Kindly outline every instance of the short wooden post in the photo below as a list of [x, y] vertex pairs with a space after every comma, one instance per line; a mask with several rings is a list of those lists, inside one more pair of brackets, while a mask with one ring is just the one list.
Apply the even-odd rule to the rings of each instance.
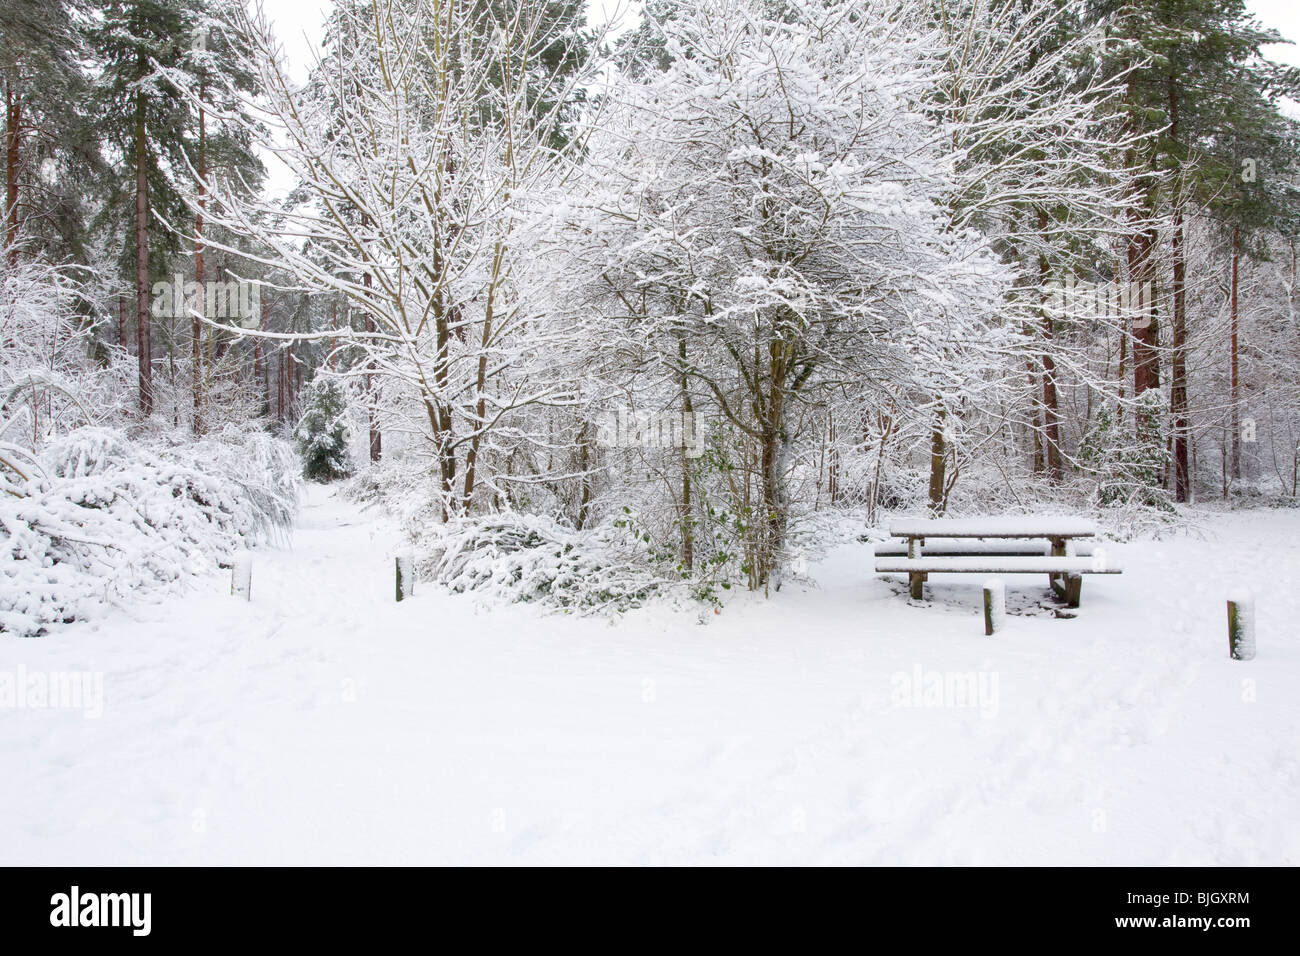
[[251, 602], [251, 574], [252, 556], [247, 554], [240, 554], [235, 557], [232, 563], [231, 596], [240, 596]]
[[414, 557], [413, 552], [408, 550], [397, 555], [395, 559], [395, 586], [396, 600], [400, 602], [413, 594], [415, 577], [414, 572]]
[[1252, 660], [1256, 654], [1256, 645], [1254, 603], [1254, 596], [1249, 593], [1240, 593], [1227, 598], [1228, 629], [1230, 657], [1235, 660]]
[[1000, 579], [990, 579], [983, 585], [983, 597], [985, 630], [986, 636], [992, 636], [1004, 623], [1006, 614], [1005, 595], [1005, 585]]
[[1064, 574], [1064, 597], [1068, 608], [1079, 608], [1081, 599], [1081, 588], [1083, 577], [1081, 573], [1073, 572]]

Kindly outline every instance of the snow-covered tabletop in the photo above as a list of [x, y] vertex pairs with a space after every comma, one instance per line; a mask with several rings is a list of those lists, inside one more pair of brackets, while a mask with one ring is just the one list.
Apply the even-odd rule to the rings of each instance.
[[890, 534], [895, 537], [915, 538], [919, 537], [968, 538], [1018, 538], [1029, 537], [1062, 538], [1092, 537], [1097, 533], [1096, 525], [1088, 520], [1066, 517], [1007, 516], [965, 519], [903, 519], [890, 523]]

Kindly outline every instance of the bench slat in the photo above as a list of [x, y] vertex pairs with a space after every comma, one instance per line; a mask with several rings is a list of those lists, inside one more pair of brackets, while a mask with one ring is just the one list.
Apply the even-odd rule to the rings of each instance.
[[[926, 557], [956, 556], [1049, 556], [1051, 545], [1046, 539], [1039, 540], [1027, 539], [1020, 541], [1005, 540], [953, 539], [933, 538], [926, 541], [922, 552]], [[873, 554], [878, 557], [906, 556], [908, 552], [906, 541], [890, 541], [873, 544]], [[1095, 546], [1092, 542], [1079, 542], [1074, 545], [1075, 556], [1090, 556]]]
[[1082, 519], [1060, 518], [1006, 517], [1002, 518], [941, 519], [902, 519], [890, 523], [890, 534], [895, 537], [978, 538], [1088, 537], [1096, 535], [1097, 529], [1094, 523]]
[[1092, 557], [1077, 557], [995, 556], [935, 557], [924, 556], [918, 559], [882, 557], [876, 560], [876, 571], [883, 573], [921, 572], [926, 573], [1041, 573], [1052, 574], [1075, 573], [1122, 573], [1122, 567], [1108, 557], [1102, 568], [1094, 568]]

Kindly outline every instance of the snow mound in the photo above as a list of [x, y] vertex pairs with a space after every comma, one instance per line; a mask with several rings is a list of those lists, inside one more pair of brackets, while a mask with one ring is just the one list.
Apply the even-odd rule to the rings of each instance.
[[189, 575], [227, 564], [237, 550], [290, 527], [296, 510], [298, 461], [288, 445], [258, 430], [230, 428], [197, 442], [144, 444], [113, 428], [85, 427], [54, 439], [39, 454], [40, 471], [16, 490], [0, 497], [0, 631], [23, 636], [39, 636], [52, 625], [88, 616], [126, 594], [180, 583]]
[[609, 608], [620, 610], [640, 606], [665, 583], [647, 566], [640, 545], [627, 531], [611, 523], [581, 532], [544, 516], [506, 513], [451, 521], [417, 549], [417, 571], [421, 577], [438, 582], [456, 593], [475, 592], [492, 601], [537, 603], [561, 609], [589, 613]]

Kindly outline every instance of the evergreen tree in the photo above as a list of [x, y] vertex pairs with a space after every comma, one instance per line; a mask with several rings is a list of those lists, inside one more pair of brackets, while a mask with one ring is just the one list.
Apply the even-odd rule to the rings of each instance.
[[310, 480], [328, 482], [347, 476], [351, 471], [348, 454], [351, 437], [346, 396], [338, 381], [331, 378], [318, 377], [308, 385], [303, 401], [305, 410], [293, 433], [303, 460], [303, 475]]
[[20, 242], [54, 260], [88, 261], [86, 243], [88, 206], [102, 165], [86, 104], [87, 82], [82, 63], [86, 56], [84, 29], [86, 14], [82, 0], [51, 0], [39, 4], [25, 0], [0, 0], [0, 85], [3, 89], [5, 136], [4, 242], [12, 263], [18, 255]]
[[129, 225], [133, 241], [124, 245], [120, 266], [134, 279], [139, 367], [139, 410], [146, 418], [154, 409], [150, 298], [151, 276], [162, 275], [181, 246], [177, 235], [161, 223], [179, 224], [187, 219], [184, 189], [179, 178], [188, 167], [185, 135], [196, 126], [189, 103], [166, 70], [180, 67], [195, 36], [198, 14], [192, 0], [103, 0], [98, 26], [91, 32], [91, 47], [103, 67], [96, 87], [96, 103], [105, 142], [117, 160], [121, 175], [105, 209], [106, 218], [123, 229]]
[[[1186, 501], [1190, 494], [1188, 400], [1186, 386], [1186, 219], [1192, 203], [1213, 211], [1238, 238], [1243, 227], [1254, 228], [1292, 217], [1295, 199], [1279, 174], [1270, 180], [1270, 188], [1250, 187], [1240, 176], [1245, 161], [1281, 172], [1294, 154], [1294, 141], [1278, 109], [1278, 99], [1297, 90], [1297, 73], [1272, 63], [1261, 54], [1262, 46], [1284, 41], [1277, 32], [1264, 28], [1246, 12], [1244, 0], [1130, 0], [1094, 4], [1094, 14], [1109, 19], [1118, 42], [1110, 68], [1127, 71], [1125, 105], [1130, 128], [1149, 134], [1144, 146], [1130, 152], [1130, 165], [1147, 173], [1133, 203], [1152, 216], [1163, 210], [1170, 226], [1170, 403], [1173, 422], [1173, 482], [1177, 500]], [[1133, 326], [1135, 395], [1159, 384], [1158, 319], [1154, 299], [1144, 301], [1145, 314]], [[1157, 240], [1154, 226], [1147, 226], [1129, 237], [1130, 278], [1147, 291], [1155, 288]]]

